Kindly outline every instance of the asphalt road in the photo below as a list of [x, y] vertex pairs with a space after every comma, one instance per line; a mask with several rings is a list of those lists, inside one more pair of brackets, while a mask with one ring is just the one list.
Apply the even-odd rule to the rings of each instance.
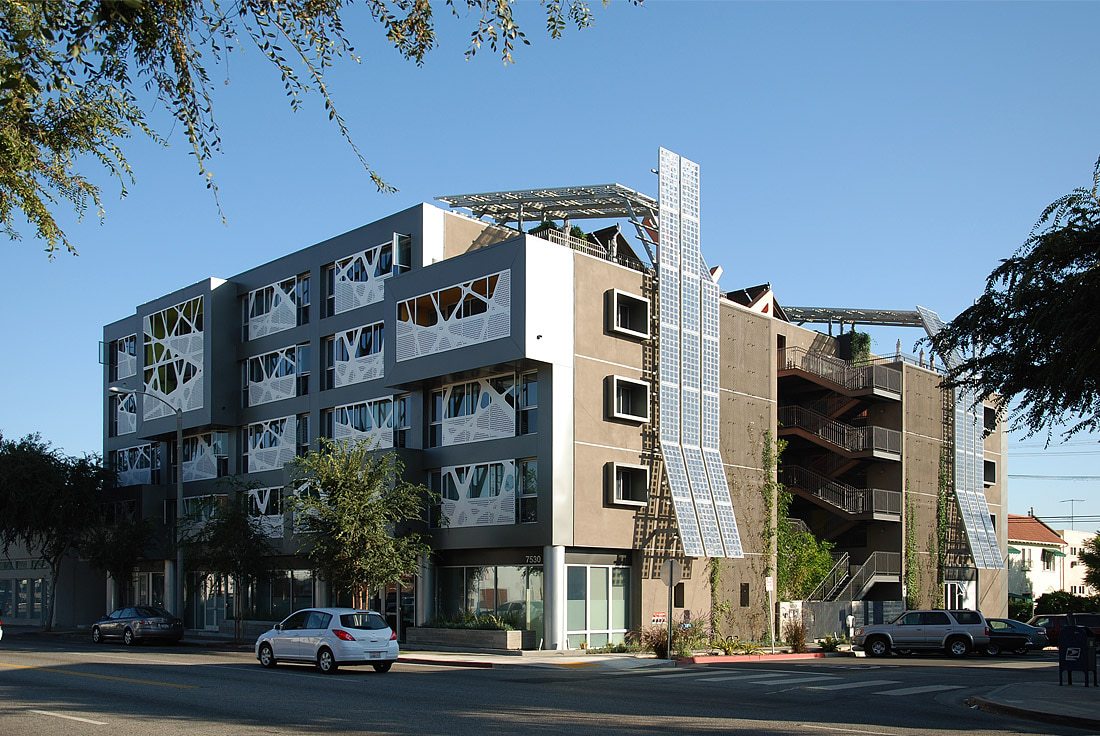
[[66, 637], [21, 636], [0, 641], [0, 735], [208, 734], [373, 733], [459, 734], [571, 734], [740, 733], [818, 736], [949, 733], [992, 734], [1084, 732], [990, 714], [965, 707], [964, 700], [1008, 683], [1049, 681], [1058, 675], [1051, 655], [998, 659], [972, 657], [960, 662], [934, 657], [883, 660], [835, 659], [756, 664], [615, 670], [604, 667], [505, 667], [488, 670], [400, 664], [384, 675], [367, 668], [344, 668], [335, 676], [324, 676], [305, 666], [283, 665], [264, 671], [249, 654], [162, 647], [96, 646]]

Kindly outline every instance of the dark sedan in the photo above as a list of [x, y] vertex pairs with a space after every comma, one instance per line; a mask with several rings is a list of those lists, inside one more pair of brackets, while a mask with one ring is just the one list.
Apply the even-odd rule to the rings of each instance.
[[92, 641], [98, 643], [108, 638], [118, 638], [128, 645], [150, 640], [178, 642], [182, 639], [184, 631], [183, 621], [164, 609], [153, 606], [132, 606], [118, 609], [97, 621], [92, 627]]
[[990, 641], [984, 649], [987, 654], [994, 656], [1007, 651], [1023, 654], [1029, 649], [1043, 649], [1047, 644], [1047, 635], [1044, 629], [1010, 619], [986, 618], [989, 629]]

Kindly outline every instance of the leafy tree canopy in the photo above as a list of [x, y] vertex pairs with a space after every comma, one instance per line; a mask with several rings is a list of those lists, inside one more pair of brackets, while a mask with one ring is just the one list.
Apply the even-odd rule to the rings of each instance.
[[428, 504], [435, 500], [426, 487], [405, 481], [403, 464], [395, 453], [373, 453], [367, 442], [335, 442], [322, 438], [319, 449], [296, 460], [293, 503], [297, 529], [303, 543], [302, 548], [334, 590], [358, 593], [403, 581], [418, 572], [421, 557], [431, 553], [427, 536], [419, 531]]
[[1050, 436], [1057, 428], [1069, 427], [1061, 433], [1064, 439], [1080, 432], [1100, 429], [1100, 322], [1096, 318], [1096, 308], [1100, 301], [1100, 159], [1096, 161], [1091, 189], [1078, 188], [1047, 206], [1023, 246], [994, 270], [987, 279], [984, 293], [931, 341], [940, 355], [957, 353], [964, 359], [947, 373], [947, 386], [972, 388], [978, 396], [1003, 396], [1006, 408], [1013, 399], [1011, 427], [1031, 435], [1044, 431]]
[[[92, 206], [104, 217], [99, 188], [77, 170], [81, 157], [96, 159], [124, 187], [134, 179], [119, 141], [137, 133], [161, 142], [145, 112], [156, 100], [170, 113], [185, 136], [201, 176], [218, 199], [209, 161], [221, 146], [210, 87], [210, 65], [220, 65], [238, 43], [252, 44], [269, 60], [282, 81], [292, 109], [298, 110], [306, 93], [317, 92], [326, 111], [380, 191], [393, 190], [369, 164], [351, 138], [347, 124], [337, 110], [325, 80], [326, 71], [340, 58], [358, 62], [343, 22], [355, 0], [0, 0], [0, 226], [11, 239], [18, 239], [15, 216], [22, 212], [51, 256], [62, 246], [75, 254], [75, 248], [55, 219], [54, 209], [63, 199], [81, 216]], [[362, 0], [384, 37], [403, 57], [420, 65], [436, 44], [435, 15], [440, 7], [472, 23], [467, 57], [486, 45], [510, 64], [517, 44], [529, 43], [514, 16], [511, 2], [502, 0]], [[594, 22], [589, 0], [541, 0], [549, 36], [558, 39], [570, 24], [581, 30]]]
[[1040, 596], [1035, 603], [1035, 614], [1079, 613], [1093, 611], [1100, 602], [1100, 596], [1093, 596], [1089, 597], [1077, 595], [1064, 591], [1053, 591]]
[[777, 526], [777, 584], [780, 600], [804, 600], [825, 579], [835, 563], [831, 553], [834, 545], [829, 541], [819, 539], [795, 523], [788, 516], [792, 498], [790, 492], [781, 488], [779, 494]]
[[[146, 545], [151, 541], [153, 531], [152, 526], [147, 520], [126, 515], [112, 517], [102, 513], [96, 516], [78, 543], [79, 553], [90, 565], [107, 573], [117, 584], [119, 592], [123, 591], [132, 571], [145, 552]], [[128, 602], [120, 599], [116, 603], [120, 605]]]
[[1079, 557], [1086, 569], [1084, 577], [1084, 582], [1094, 590], [1100, 590], [1100, 530], [1098, 530], [1096, 535], [1085, 541], [1085, 542], [1079, 553]]

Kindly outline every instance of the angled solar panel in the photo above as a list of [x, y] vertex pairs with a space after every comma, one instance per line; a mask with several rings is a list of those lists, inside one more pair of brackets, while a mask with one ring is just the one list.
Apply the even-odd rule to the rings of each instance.
[[[972, 389], [956, 389], [954, 394], [955, 412], [955, 434], [954, 452], [955, 468], [955, 492], [975, 566], [981, 569], [1003, 569], [1004, 563], [997, 540], [984, 491], [984, 465], [983, 422], [977, 411], [981, 405]], [[946, 325], [934, 311], [918, 306], [917, 310], [927, 335], [934, 337]], [[958, 366], [962, 359], [958, 353], [940, 356], [950, 369]]]

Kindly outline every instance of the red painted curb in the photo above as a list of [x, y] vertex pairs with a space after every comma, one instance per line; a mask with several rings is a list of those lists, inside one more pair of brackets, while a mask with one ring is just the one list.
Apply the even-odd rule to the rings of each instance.
[[677, 659], [677, 665], [742, 662], [773, 661], [811, 659], [845, 656], [840, 652], [792, 653], [752, 655], [702, 655]]

